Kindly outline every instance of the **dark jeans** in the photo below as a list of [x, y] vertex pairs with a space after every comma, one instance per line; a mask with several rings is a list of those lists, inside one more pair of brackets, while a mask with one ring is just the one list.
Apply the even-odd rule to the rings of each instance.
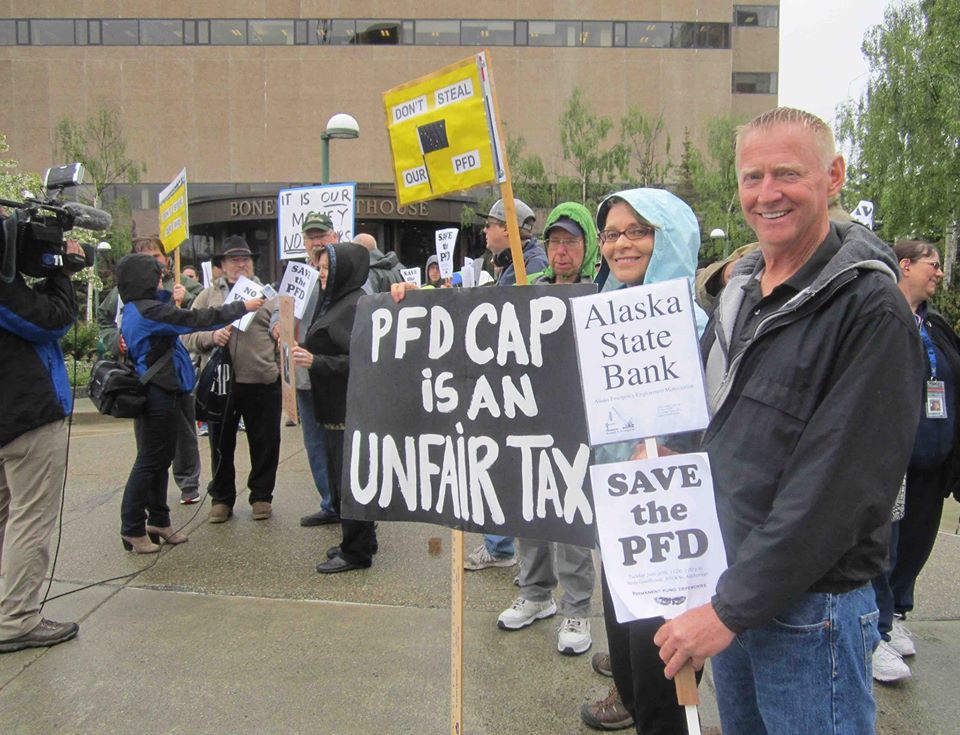
[[212, 502], [233, 507], [237, 496], [234, 460], [239, 419], [243, 418], [246, 430], [251, 464], [251, 470], [247, 482], [250, 491], [249, 502], [272, 502], [280, 451], [280, 423], [282, 404], [280, 381], [270, 384], [254, 384], [234, 383], [231, 397], [232, 409], [222, 423], [209, 422], [209, 436], [214, 477], [208, 488]]
[[170, 513], [166, 500], [168, 473], [175, 452], [177, 435], [175, 424], [179, 417], [182, 402], [193, 400], [191, 395], [167, 391], [151, 385], [147, 390], [147, 398], [144, 412], [139, 419], [140, 427], [137, 456], [126, 483], [121, 504], [121, 535], [136, 537], [145, 536], [145, 521], [154, 526], [165, 527], [170, 526]]
[[[614, 681], [626, 709], [633, 714], [637, 733], [641, 735], [688, 735], [684, 708], [678, 704], [675, 683], [664, 676], [664, 665], [659, 656], [659, 649], [653, 642], [654, 634], [665, 622], [662, 617], [618, 623], [606, 579], [601, 567], [601, 574], [604, 616]], [[702, 677], [698, 671], [697, 682]]]
[[899, 534], [899, 521], [895, 521], [891, 525], [888, 565], [884, 571], [871, 580], [875, 595], [879, 613], [878, 622], [878, 629], [882, 639], [886, 641], [890, 641], [895, 604], [893, 593], [890, 584], [890, 575], [897, 562], [897, 549]]
[[895, 612], [902, 615], [912, 611], [914, 604], [914, 588], [916, 580], [932, 552], [939, 530], [944, 501], [943, 488], [941, 484], [942, 470], [938, 468], [934, 470], [908, 470], [906, 484], [905, 514], [899, 525], [899, 539], [897, 543], [896, 562], [890, 573], [890, 586], [893, 594]]
[[[201, 466], [197, 439], [195, 402], [191, 395], [178, 401], [180, 410], [175, 417], [176, 444], [172, 467], [173, 478], [178, 488], [184, 493], [190, 493], [198, 491]], [[134, 419], [134, 432], [137, 443], [141, 442], [142, 426], [142, 418], [138, 417]]]
[[[340, 546], [340, 556], [347, 561], [362, 566], [368, 567], [372, 564], [373, 546], [376, 542], [376, 535], [373, 522], [341, 518], [342, 539]], [[344, 441], [344, 430], [327, 429], [327, 442], [329, 474], [329, 484], [335, 508], [341, 513], [341, 477], [343, 469]]]

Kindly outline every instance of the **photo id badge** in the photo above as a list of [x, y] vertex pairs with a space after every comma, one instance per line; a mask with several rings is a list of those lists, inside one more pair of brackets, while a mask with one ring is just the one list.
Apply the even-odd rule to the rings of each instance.
[[928, 380], [926, 383], [926, 417], [930, 419], [943, 419], [947, 418], [945, 399], [945, 389], [943, 381], [935, 380]]

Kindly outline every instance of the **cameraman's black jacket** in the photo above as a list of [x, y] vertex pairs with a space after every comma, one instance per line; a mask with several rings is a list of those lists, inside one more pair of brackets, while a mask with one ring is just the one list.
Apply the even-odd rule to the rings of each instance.
[[0, 281], [0, 354], [3, 360], [3, 376], [0, 384], [0, 446], [4, 446], [26, 432], [65, 417], [72, 411], [72, 395], [59, 341], [76, 319], [77, 309], [72, 285], [67, 274], [62, 272], [49, 277], [30, 288], [20, 274], [9, 284]]

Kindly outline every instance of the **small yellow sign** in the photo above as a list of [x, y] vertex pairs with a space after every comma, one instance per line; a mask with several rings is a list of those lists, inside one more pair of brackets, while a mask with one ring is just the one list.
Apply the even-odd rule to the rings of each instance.
[[188, 206], [186, 169], [184, 168], [171, 183], [160, 192], [159, 201], [159, 234], [166, 253], [172, 252], [189, 238]]
[[499, 181], [503, 176], [499, 153], [485, 52], [480, 53], [383, 93], [393, 160], [398, 204], [403, 205], [439, 197], [445, 194]]

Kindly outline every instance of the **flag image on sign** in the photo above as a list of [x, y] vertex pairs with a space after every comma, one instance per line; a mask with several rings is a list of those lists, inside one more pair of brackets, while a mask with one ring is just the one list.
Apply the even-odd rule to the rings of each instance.
[[398, 204], [404, 205], [479, 186], [503, 181], [503, 166], [496, 126], [486, 52], [482, 52], [425, 76], [387, 91], [383, 95], [394, 168]]

